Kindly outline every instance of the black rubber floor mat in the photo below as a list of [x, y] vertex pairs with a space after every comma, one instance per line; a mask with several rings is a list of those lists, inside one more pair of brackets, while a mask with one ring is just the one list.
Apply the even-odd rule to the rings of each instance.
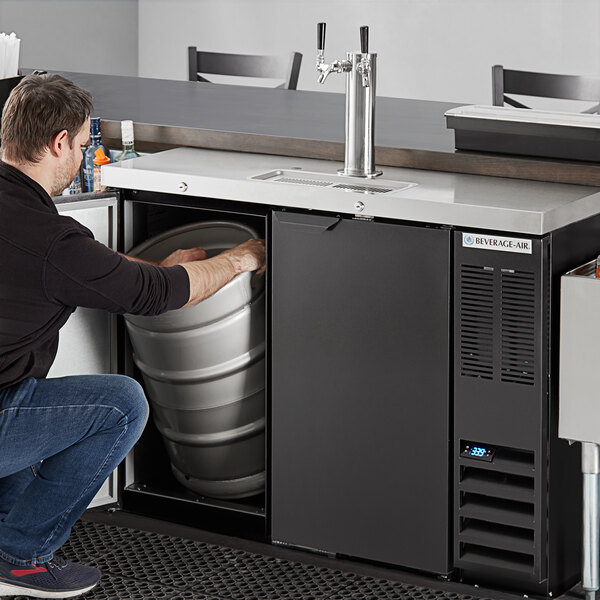
[[[96, 566], [101, 569], [103, 576], [99, 585], [85, 596], [86, 600], [359, 600], [478, 600], [474, 597], [359, 575], [338, 570], [290, 561], [211, 544], [92, 522], [78, 522], [61, 552], [66, 559]], [[22, 595], [12, 600], [25, 600]]]

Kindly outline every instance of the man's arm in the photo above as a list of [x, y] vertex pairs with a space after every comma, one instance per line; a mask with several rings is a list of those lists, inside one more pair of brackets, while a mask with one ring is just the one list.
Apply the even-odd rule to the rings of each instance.
[[138, 262], [142, 262], [156, 266], [159, 264], [153, 261], [150, 261], [136, 257], [132, 256], [122, 253], [117, 253], [129, 260]]
[[183, 306], [189, 299], [189, 277], [184, 268], [178, 266], [160, 267], [138, 261], [129, 260], [103, 244], [80, 232], [75, 231], [63, 236], [54, 243], [48, 255], [44, 278], [45, 291], [49, 299], [67, 306], [79, 306], [104, 309], [117, 314], [129, 313], [144, 315], [154, 315]]
[[251, 239], [246, 242], [222, 252], [218, 255], [209, 259], [192, 261], [194, 262], [180, 263], [187, 271], [190, 283], [190, 297], [188, 302], [185, 306], [194, 305], [209, 297], [215, 293], [240, 273], [264, 270], [265, 258], [265, 245], [263, 240]]
[[172, 266], [192, 261], [204, 260], [207, 255], [205, 250], [199, 247], [184, 250], [180, 249], [175, 251], [160, 262], [159, 263], [120, 253], [119, 254], [125, 258], [132, 261], [142, 262], [156, 266]]
[[[70, 231], [55, 242], [47, 258], [44, 281], [45, 291], [48, 298], [64, 305], [104, 309], [119, 314], [128, 313], [144, 315], [155, 315], [187, 305], [197, 303], [214, 293], [239, 273], [263, 268], [265, 255], [265, 249], [263, 240], [249, 240], [210, 259], [182, 261], [181, 265], [164, 265], [164, 259], [158, 267], [138, 261], [131, 261], [80, 231]], [[171, 255], [177, 258], [190, 256], [205, 257], [204, 250], [192, 249], [177, 251]]]

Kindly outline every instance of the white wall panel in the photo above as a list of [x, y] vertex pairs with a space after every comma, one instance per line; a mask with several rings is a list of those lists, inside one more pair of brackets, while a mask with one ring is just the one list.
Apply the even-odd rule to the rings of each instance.
[[120, 75], [137, 75], [138, 32], [138, 11], [137, 0], [0, 0], [0, 31], [10, 32], [14, 30], [21, 39], [21, 65], [34, 68]]
[[328, 23], [326, 58], [343, 58], [345, 51], [359, 49], [358, 27], [365, 24], [370, 26], [371, 49], [378, 52], [378, 95], [471, 103], [491, 103], [491, 65], [499, 63], [508, 67], [564, 73], [600, 75], [600, 2], [596, 0], [168, 0], [139, 0], [139, 72], [141, 76], [180, 79], [187, 79], [187, 45], [195, 45], [203, 49], [228, 52], [276, 54], [296, 50], [305, 54], [298, 89], [343, 91], [343, 77], [332, 75], [323, 88], [317, 84], [314, 69], [317, 22], [322, 20]]

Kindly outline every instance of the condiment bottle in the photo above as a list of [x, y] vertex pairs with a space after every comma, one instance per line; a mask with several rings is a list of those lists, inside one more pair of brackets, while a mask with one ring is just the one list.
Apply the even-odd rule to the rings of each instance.
[[93, 186], [93, 192], [101, 192], [105, 190], [105, 188], [101, 183], [101, 166], [110, 163], [110, 158], [106, 156], [102, 148], [100, 147], [95, 150], [95, 157], [93, 160], [94, 167]]

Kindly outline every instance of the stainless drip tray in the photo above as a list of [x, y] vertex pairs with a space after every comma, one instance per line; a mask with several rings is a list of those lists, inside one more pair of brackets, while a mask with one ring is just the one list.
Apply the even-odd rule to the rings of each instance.
[[346, 192], [352, 192], [364, 194], [387, 194], [397, 192], [418, 185], [415, 183], [396, 181], [378, 179], [376, 183], [362, 183], [360, 178], [339, 176], [323, 173], [294, 170], [274, 170], [266, 173], [254, 176], [249, 179], [276, 183], [335, 189]]

